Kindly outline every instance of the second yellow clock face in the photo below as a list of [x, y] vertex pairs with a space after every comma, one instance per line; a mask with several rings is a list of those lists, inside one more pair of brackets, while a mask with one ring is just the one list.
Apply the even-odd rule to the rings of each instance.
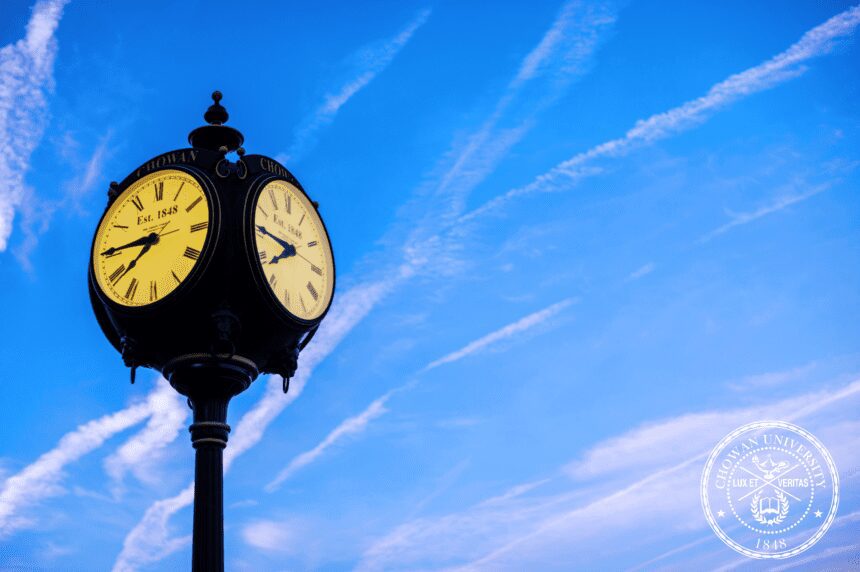
[[331, 248], [321, 220], [316, 210], [304, 194], [291, 184], [281, 180], [275, 180], [266, 184], [257, 196], [253, 216], [255, 248], [259, 263], [269, 287], [281, 306], [295, 316], [305, 320], [315, 320], [327, 309], [332, 296], [334, 284], [334, 268]]
[[93, 252], [93, 265], [96, 281], [102, 292], [115, 303], [126, 306], [143, 306], [159, 301], [172, 292], [188, 277], [200, 258], [210, 228], [210, 211], [207, 197], [199, 182], [188, 173], [178, 170], [163, 170], [148, 175], [135, 182], [115, 200], [102, 220], [96, 235]]

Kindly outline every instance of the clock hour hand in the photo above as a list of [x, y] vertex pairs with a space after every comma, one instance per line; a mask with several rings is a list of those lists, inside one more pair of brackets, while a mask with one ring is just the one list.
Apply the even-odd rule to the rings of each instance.
[[286, 258], [297, 255], [296, 248], [292, 245], [288, 244], [283, 250], [280, 254], [276, 255], [268, 264], [275, 264], [278, 260]]
[[144, 245], [151, 245], [158, 241], [158, 235], [154, 233], [151, 233], [147, 235], [123, 245], [109, 248], [100, 254], [104, 256], [109, 256], [121, 250], [132, 247]]
[[[124, 271], [116, 280], [117, 283], [130, 271], [136, 266], [138, 260], [151, 249], [152, 245], [156, 243], [154, 242], [146, 243], [137, 256], [137, 257], [132, 260]], [[156, 242], [158, 238], [156, 234]]]

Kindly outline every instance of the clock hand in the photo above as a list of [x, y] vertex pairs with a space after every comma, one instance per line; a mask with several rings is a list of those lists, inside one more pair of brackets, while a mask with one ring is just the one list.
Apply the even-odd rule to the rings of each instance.
[[112, 247], [101, 253], [103, 256], [111, 255], [121, 250], [131, 247], [150, 244], [154, 244], [158, 242], [159, 237], [178, 231], [178, 228], [166, 233], [163, 232], [169, 224], [169, 221], [162, 225], [158, 233], [151, 233], [145, 236], [121, 246], [117, 247]]
[[153, 233], [148, 236], [154, 236], [156, 241], [145, 244], [139, 253], [136, 258], [131, 261], [128, 266], [115, 282], [117, 283], [130, 271], [135, 267], [139, 259], [151, 249], [152, 245], [158, 241], [158, 236]]
[[313, 265], [313, 263], [308, 259], [301, 254], [297, 252], [295, 254], [300, 257], [306, 261], [310, 264]]
[[260, 225], [256, 225], [257, 229], [263, 234], [269, 236], [285, 249], [289, 249], [290, 248], [294, 249], [293, 245], [270, 232], [264, 227]]
[[275, 264], [278, 260], [294, 256], [297, 254], [296, 250], [294, 246], [288, 244], [288, 247], [285, 247], [282, 252], [273, 258], [268, 264]]
[[158, 235], [151, 233], [147, 235], [126, 244], [116, 247], [109, 248], [101, 253], [101, 255], [106, 256], [111, 255], [121, 250], [131, 247], [151, 244], [157, 241]]

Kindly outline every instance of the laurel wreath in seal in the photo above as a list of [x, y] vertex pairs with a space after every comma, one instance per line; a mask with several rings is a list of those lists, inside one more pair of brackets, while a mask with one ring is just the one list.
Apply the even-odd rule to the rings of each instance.
[[750, 507], [751, 513], [754, 519], [761, 524], [771, 526], [777, 525], [783, 522], [787, 516], [789, 511], [789, 503], [787, 498], [781, 491], [777, 490], [776, 495], [780, 508], [778, 515], [772, 518], [766, 518], [760, 514], [759, 506], [759, 502], [761, 498], [761, 494], [757, 492], [753, 495]]

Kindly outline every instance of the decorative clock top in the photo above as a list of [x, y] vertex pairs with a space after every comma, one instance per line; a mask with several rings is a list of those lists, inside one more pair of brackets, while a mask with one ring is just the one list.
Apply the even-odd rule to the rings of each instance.
[[174, 168], [155, 172], [136, 181], [110, 206], [97, 231], [91, 260], [99, 289], [114, 303], [128, 307], [146, 306], [163, 299], [176, 289], [190, 274], [200, 258], [209, 232], [210, 220], [209, 200], [200, 183], [190, 174]]

